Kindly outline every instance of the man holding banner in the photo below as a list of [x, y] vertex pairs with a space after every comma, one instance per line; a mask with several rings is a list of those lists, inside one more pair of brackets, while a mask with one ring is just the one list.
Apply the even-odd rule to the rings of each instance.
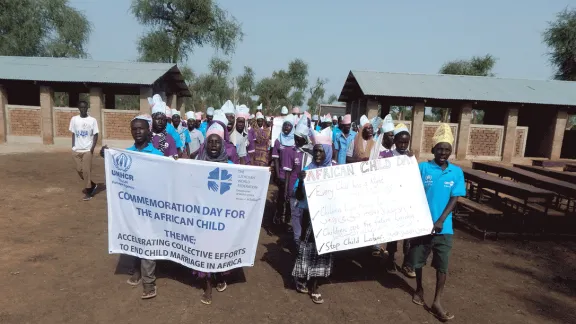
[[[132, 120], [130, 126], [132, 136], [134, 140], [134, 145], [126, 149], [128, 151], [133, 151], [161, 156], [164, 156], [164, 153], [154, 147], [150, 141], [152, 124], [152, 118], [147, 115], [139, 115]], [[143, 290], [142, 299], [149, 299], [155, 297], [157, 293], [155, 283], [156, 278], [155, 273], [156, 262], [153, 260], [134, 258], [134, 268], [130, 271], [134, 272], [127, 282], [130, 286], [136, 286], [143, 282]], [[126, 165], [127, 159], [120, 158], [114, 161], [117, 165]], [[108, 149], [107, 145], [101, 148], [100, 156], [104, 157], [104, 151]]]
[[436, 270], [436, 290], [433, 304], [430, 309], [431, 313], [440, 320], [445, 322], [454, 318], [453, 314], [444, 310], [441, 304], [441, 300], [447, 276], [449, 258], [452, 246], [453, 229], [452, 224], [452, 212], [458, 201], [458, 197], [466, 195], [465, 181], [462, 169], [447, 161], [451, 154], [454, 139], [449, 125], [441, 123], [433, 138], [433, 148], [434, 160], [420, 163], [419, 168], [429, 208], [434, 224], [430, 234], [412, 240], [407, 263], [415, 270], [417, 287], [412, 300], [417, 305], [424, 305], [424, 292], [422, 282], [422, 269], [428, 257], [432, 253], [432, 265]]

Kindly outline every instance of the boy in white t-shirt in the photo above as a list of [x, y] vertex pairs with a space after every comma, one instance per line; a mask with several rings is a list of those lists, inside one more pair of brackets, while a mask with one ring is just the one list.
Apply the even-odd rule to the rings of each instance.
[[92, 158], [95, 147], [97, 143], [99, 130], [97, 120], [87, 114], [88, 106], [85, 101], [80, 101], [78, 107], [80, 114], [71, 118], [70, 123], [69, 130], [72, 134], [72, 143], [73, 157], [76, 164], [76, 169], [81, 179], [84, 180], [85, 186], [85, 195], [83, 200], [87, 201], [91, 199], [96, 191], [97, 186], [91, 179]]

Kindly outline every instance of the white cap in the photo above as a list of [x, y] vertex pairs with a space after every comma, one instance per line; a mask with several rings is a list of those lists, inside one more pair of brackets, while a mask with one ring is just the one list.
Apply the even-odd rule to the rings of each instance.
[[180, 116], [180, 112], [179, 111], [175, 109], [171, 109], [172, 116], [176, 115]]
[[250, 116], [250, 119], [254, 119], [255, 117], [254, 113], [253, 115], [252, 113]]
[[332, 120], [337, 121], [338, 119], [338, 118], [335, 114], [332, 118]]
[[206, 111], [206, 115], [209, 116], [213, 116], [215, 111], [216, 110], [212, 107], [208, 107]]
[[270, 118], [269, 116], [264, 119], [268, 122], [272, 121], [271, 120], [271, 116]]
[[226, 125], [228, 124], [228, 120], [225, 115], [224, 111], [220, 109], [216, 109], [218, 110], [214, 110], [213, 121], [219, 121]]
[[318, 115], [313, 115], [312, 117], [312, 121], [318, 121]]
[[191, 111], [187, 111], [189, 112], [186, 112], [186, 118], [189, 119], [195, 120], [195, 113]]
[[256, 115], [256, 119], [263, 119], [264, 117], [262, 113], [261, 112], [257, 112]]
[[263, 108], [262, 103], [257, 107], [258, 108], [256, 109], [261, 111]]
[[235, 114], [235, 108], [233, 103], [229, 100], [227, 100], [223, 106], [222, 105], [221, 109], [224, 113], [225, 114]]
[[384, 119], [383, 122], [382, 129], [384, 133], [386, 133], [394, 131], [395, 126], [394, 125], [393, 119], [391, 115], [392, 114], [387, 114]]
[[285, 106], [283, 106], [281, 110], [281, 114], [286, 115], [288, 114], [288, 108]]

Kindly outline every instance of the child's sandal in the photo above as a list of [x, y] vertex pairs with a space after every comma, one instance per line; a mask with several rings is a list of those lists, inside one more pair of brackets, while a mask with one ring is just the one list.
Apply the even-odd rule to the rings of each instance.
[[316, 304], [323, 304], [324, 302], [324, 301], [321, 294], [317, 293], [312, 293], [314, 294], [311, 294], [312, 301]]

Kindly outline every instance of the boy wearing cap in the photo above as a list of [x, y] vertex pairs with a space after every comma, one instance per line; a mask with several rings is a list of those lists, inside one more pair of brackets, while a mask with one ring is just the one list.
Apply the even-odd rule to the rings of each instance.
[[412, 300], [415, 304], [424, 305], [424, 293], [422, 283], [422, 269], [430, 253], [433, 253], [432, 265], [436, 270], [436, 289], [434, 301], [429, 311], [441, 321], [447, 321], [453, 319], [454, 315], [444, 310], [441, 304], [441, 300], [447, 276], [448, 264], [453, 239], [452, 216], [452, 211], [456, 205], [458, 197], [466, 195], [465, 181], [462, 169], [448, 162], [448, 158], [451, 154], [454, 138], [448, 124], [442, 124], [437, 130], [433, 138], [434, 146], [432, 150], [434, 160], [420, 163], [419, 167], [427, 199], [434, 224], [430, 235], [420, 237], [412, 239], [407, 263], [415, 270], [416, 275], [417, 287]]
[[175, 109], [172, 109], [172, 124], [176, 131], [180, 140], [180, 144], [181, 144], [180, 148], [184, 156], [189, 157], [190, 153], [189, 143], [191, 142], [190, 134], [186, 125], [181, 119], [180, 112]]
[[200, 132], [202, 133], [203, 137], [206, 137], [206, 132], [210, 123], [212, 121], [215, 109], [212, 107], [208, 107], [206, 111], [206, 120], [201, 123], [199, 129]]
[[204, 137], [200, 131], [196, 127], [196, 123], [197, 119], [201, 118], [200, 113], [195, 113], [190, 111], [186, 113], [187, 121], [187, 125], [190, 141], [187, 146], [187, 150], [188, 155], [187, 156], [193, 159], [197, 156], [199, 148], [204, 141]]
[[351, 115], [347, 114], [342, 118], [340, 127], [338, 131], [334, 133], [333, 137], [334, 149], [334, 155], [336, 160], [338, 164], [346, 164], [346, 155], [348, 148], [349, 144], [354, 140], [357, 133], [351, 130]]

